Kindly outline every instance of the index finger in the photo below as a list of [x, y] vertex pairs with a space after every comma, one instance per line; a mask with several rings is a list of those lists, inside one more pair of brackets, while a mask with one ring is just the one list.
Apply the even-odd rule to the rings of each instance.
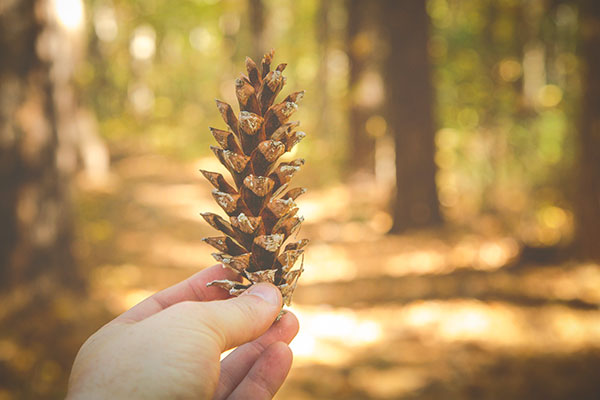
[[177, 303], [185, 301], [199, 301], [222, 300], [231, 297], [227, 291], [219, 287], [213, 286], [207, 287], [207, 283], [219, 279], [239, 280], [238, 275], [233, 271], [225, 267], [220, 263], [209, 268], [202, 270], [188, 278], [147, 298], [130, 309], [117, 317], [111, 322], [138, 322], [171, 306]]

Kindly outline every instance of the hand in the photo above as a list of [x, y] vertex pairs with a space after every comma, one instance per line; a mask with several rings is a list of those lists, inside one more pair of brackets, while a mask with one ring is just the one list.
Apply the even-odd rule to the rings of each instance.
[[[271, 399], [286, 378], [292, 363], [292, 354], [288, 345], [298, 331], [298, 321], [290, 311], [273, 324], [282, 306], [281, 293], [273, 285], [262, 283], [254, 286], [237, 298], [231, 298], [225, 290], [217, 287], [206, 287], [206, 283], [216, 279], [236, 279], [233, 272], [218, 265], [202, 271], [189, 278], [146, 299], [104, 326], [84, 343], [75, 360], [69, 382], [68, 399], [171, 399], [178, 398], [211, 399]], [[221, 352], [238, 347], [219, 363]]]

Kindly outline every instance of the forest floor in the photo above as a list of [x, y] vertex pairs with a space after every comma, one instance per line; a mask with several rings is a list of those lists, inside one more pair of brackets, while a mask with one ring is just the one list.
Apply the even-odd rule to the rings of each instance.
[[[306, 220], [299, 236], [311, 239], [292, 309], [300, 319], [301, 331], [291, 345], [296, 358], [289, 379], [279, 393], [278, 399], [597, 399], [600, 390], [600, 266], [573, 262], [560, 265], [524, 265], [518, 261], [519, 244], [484, 220], [476, 232], [448, 228], [396, 236], [384, 235], [390, 220], [371, 199], [378, 197], [347, 186], [338, 185], [324, 189], [312, 190], [297, 201]], [[2, 295], [0, 315], [0, 399], [25, 398], [60, 398], [64, 393], [69, 366], [83, 340], [110, 318], [153, 293], [213, 264], [210, 247], [200, 240], [215, 233], [198, 214], [204, 211], [219, 212], [210, 195], [210, 188], [197, 171], [215, 166], [212, 158], [186, 163], [157, 156], [126, 156], [114, 161], [110, 179], [101, 186], [92, 185], [82, 176], [77, 185], [78, 228], [76, 250], [87, 285], [86, 293], [62, 291], [42, 301], [33, 294], [41, 286], [52, 293], [53, 283], [41, 282]]]

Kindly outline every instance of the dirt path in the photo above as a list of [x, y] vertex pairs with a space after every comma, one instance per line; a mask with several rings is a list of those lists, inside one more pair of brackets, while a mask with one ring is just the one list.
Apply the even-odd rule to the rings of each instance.
[[[595, 399], [600, 391], [599, 369], [600, 365], [600, 266], [576, 265], [517, 268], [512, 264], [519, 248], [510, 237], [459, 232], [425, 232], [403, 237], [383, 237], [387, 216], [372, 212], [377, 207], [341, 185], [325, 190], [313, 190], [298, 202], [307, 219], [300, 236], [312, 239], [305, 261], [306, 272], [298, 289], [293, 308], [301, 320], [301, 332], [292, 345], [296, 356], [290, 379], [277, 397], [281, 399]], [[82, 190], [79, 201], [82, 224], [79, 249], [90, 271], [91, 295], [113, 313], [119, 312], [153, 292], [182, 279], [200, 269], [213, 264], [210, 247], [201, 242], [202, 237], [213, 234], [198, 214], [202, 211], [218, 211], [210, 196], [210, 188], [196, 170], [215, 167], [210, 159], [185, 164], [159, 157], [143, 156], [120, 159], [114, 164], [114, 181], [100, 190]]]

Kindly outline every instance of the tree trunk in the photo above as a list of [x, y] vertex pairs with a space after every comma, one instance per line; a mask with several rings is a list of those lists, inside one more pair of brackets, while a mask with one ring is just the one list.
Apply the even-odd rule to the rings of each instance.
[[433, 102], [427, 46], [429, 21], [425, 8], [425, 2], [421, 0], [407, 0], [403, 1], [387, 0], [382, 3], [384, 15], [383, 24], [387, 29], [388, 55], [384, 68], [384, 79], [386, 90], [386, 110], [388, 126], [395, 139], [396, 161], [396, 193], [393, 205], [393, 223], [392, 232], [397, 233], [413, 228], [427, 227], [441, 223], [435, 180]]
[[56, 28], [46, 14], [45, 2], [33, 0], [17, 0], [0, 5], [0, 114], [0, 287], [7, 287], [52, 274], [65, 284], [78, 282], [71, 249], [72, 221], [68, 192], [69, 174], [76, 158], [72, 144], [72, 115], [67, 115], [73, 103], [68, 79], [70, 72]]
[[581, 57], [583, 66], [583, 89], [582, 110], [579, 128], [579, 168], [577, 177], [578, 185], [578, 195], [576, 201], [576, 246], [581, 257], [585, 259], [592, 259], [600, 262], [600, 2], [593, 0], [582, 1], [579, 26], [580, 34]]
[[248, 7], [249, 11], [248, 16], [250, 24], [252, 37], [252, 53], [257, 62], [260, 62], [263, 55], [268, 50], [265, 45], [264, 40], [264, 34], [265, 14], [264, 5], [262, 0], [249, 0]]
[[347, 170], [351, 174], [365, 172], [373, 175], [375, 166], [375, 141], [373, 137], [369, 136], [366, 130], [366, 122], [373, 113], [373, 103], [367, 99], [363, 99], [364, 95], [361, 91], [361, 82], [373, 58], [373, 32], [369, 32], [373, 24], [373, 8], [376, 3], [363, 0], [348, 0], [346, 4], [348, 16], [347, 29], [347, 38], [346, 42], [348, 46], [347, 52], [349, 59], [349, 79], [348, 83], [350, 95], [350, 101], [348, 118], [349, 126], [349, 145]]
[[318, 104], [318, 113], [316, 116], [316, 124], [325, 140], [332, 140], [331, 129], [331, 120], [329, 104], [331, 100], [329, 93], [329, 75], [328, 71], [329, 55], [330, 27], [329, 20], [330, 2], [323, 1], [319, 3], [315, 19], [315, 36], [318, 48], [318, 69], [316, 78], [317, 84], [320, 89], [320, 94], [314, 99]]

